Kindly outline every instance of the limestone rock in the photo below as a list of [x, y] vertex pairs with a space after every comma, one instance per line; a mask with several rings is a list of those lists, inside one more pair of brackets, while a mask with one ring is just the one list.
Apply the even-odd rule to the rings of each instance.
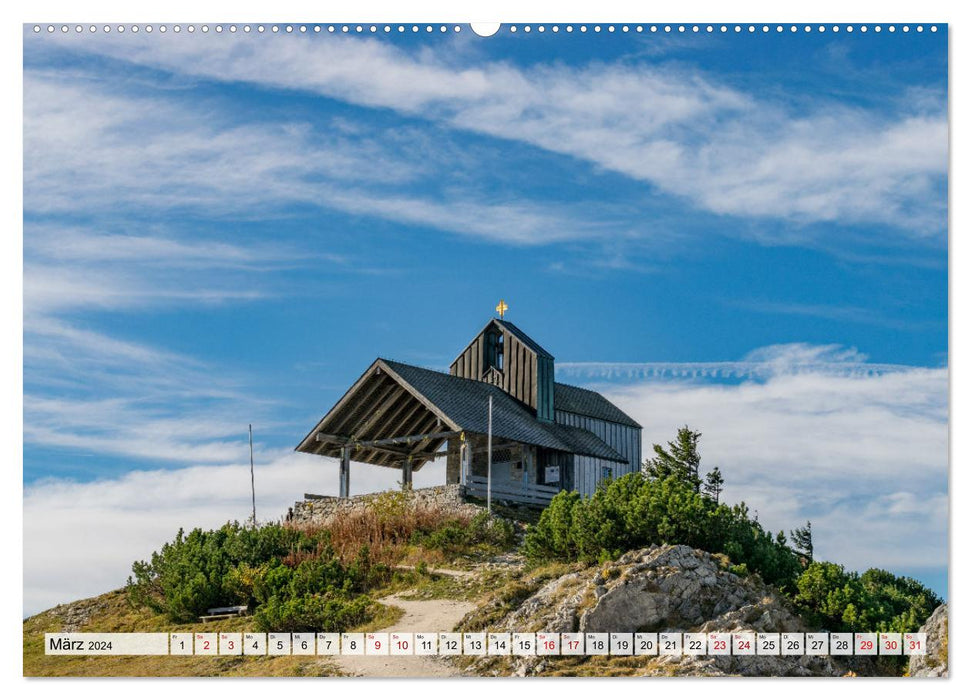
[[943, 604], [934, 611], [919, 631], [927, 634], [927, 654], [923, 656], [914, 655], [910, 657], [908, 676], [914, 677], [948, 677], [948, 613], [947, 604]]
[[62, 621], [62, 628], [58, 631], [69, 632], [76, 632], [81, 630], [89, 621], [92, 617], [104, 611], [108, 606], [107, 602], [97, 597], [76, 601], [71, 603], [59, 605], [50, 611]]
[[[725, 569], [724, 559], [683, 545], [637, 549], [606, 565], [564, 575], [547, 583], [491, 630], [500, 631], [597, 632], [707, 632], [711, 631], [788, 632], [810, 631], [782, 597], [755, 577], [741, 577]], [[874, 675], [873, 661], [865, 658], [817, 656], [729, 656], [643, 657], [643, 667], [634, 672], [640, 675], [842, 676], [852, 672], [858, 675]], [[544, 661], [535, 657], [509, 660], [516, 675], [532, 675], [557, 663], [552, 657]]]

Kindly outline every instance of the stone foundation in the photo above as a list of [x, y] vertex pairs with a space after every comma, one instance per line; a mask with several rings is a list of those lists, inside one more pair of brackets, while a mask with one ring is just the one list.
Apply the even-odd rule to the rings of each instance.
[[432, 487], [401, 492], [385, 492], [360, 495], [345, 499], [329, 496], [320, 496], [305, 494], [305, 500], [296, 502], [285, 518], [286, 522], [301, 525], [323, 525], [335, 518], [358, 511], [365, 511], [374, 506], [376, 500], [383, 498], [406, 498], [410, 508], [439, 509], [458, 516], [473, 517], [486, 509], [464, 501], [459, 483]]

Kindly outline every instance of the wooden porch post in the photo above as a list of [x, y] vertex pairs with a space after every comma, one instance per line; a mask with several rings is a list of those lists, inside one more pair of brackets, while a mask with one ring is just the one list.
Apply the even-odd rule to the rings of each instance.
[[341, 448], [341, 456], [339, 478], [339, 492], [340, 498], [344, 499], [349, 498], [349, 480], [350, 458], [350, 450], [347, 446]]
[[412, 488], [412, 457], [406, 457], [403, 463], [403, 468], [402, 491], [410, 491]]

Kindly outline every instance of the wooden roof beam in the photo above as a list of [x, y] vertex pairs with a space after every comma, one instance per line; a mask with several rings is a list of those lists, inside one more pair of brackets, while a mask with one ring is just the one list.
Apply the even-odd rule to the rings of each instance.
[[[387, 454], [402, 459], [406, 459], [410, 457], [414, 459], [433, 459], [440, 455], [434, 452], [406, 452], [385, 447], [371, 447], [369, 448], [359, 448], [369, 452], [378, 452]], [[355, 448], [351, 446], [352, 451]]]
[[[439, 451], [432, 453], [423, 453], [412, 455], [412, 459], [415, 471], [416, 469], [417, 471], [419, 463], [423, 464], [426, 462], [431, 461], [437, 458], [447, 456], [447, 451]], [[400, 463], [402, 466], [407, 458], [403, 458]]]
[[[374, 435], [400, 435], [402, 426], [399, 420], [404, 416], [412, 416], [425, 407], [415, 399], [409, 392], [405, 391], [397, 406], [386, 415], [375, 427]], [[408, 431], [408, 434], [415, 431]], [[361, 435], [359, 437], [363, 438], [365, 436]]]
[[387, 426], [384, 432], [393, 436], [400, 435], [408, 436], [414, 434], [421, 434], [429, 432], [433, 427], [437, 428], [440, 424], [435, 415], [429, 411], [421, 402], [415, 401], [413, 408], [406, 413], [400, 422], [396, 424]]
[[[420, 433], [422, 437], [416, 441], [418, 445], [413, 449], [416, 451], [423, 451], [431, 449], [436, 449], [447, 439], [460, 435], [462, 433], [455, 431], [442, 432], [440, 422], [436, 420], [423, 425]], [[436, 417], [432, 416], [433, 420]]]
[[349, 440], [348, 444], [353, 447], [373, 447], [402, 444], [410, 445], [427, 440], [446, 439], [460, 435], [461, 433], [457, 431], [441, 432], [427, 433], [382, 439], [372, 440]]
[[376, 409], [372, 411], [363, 424], [355, 430], [352, 440], [357, 441], [358, 438], [364, 438], [371, 430], [397, 402], [403, 395], [407, 394], [406, 390], [393, 382], [388, 392], [381, 395], [380, 399], [375, 403]]
[[[379, 440], [364, 441], [365, 445], [374, 446], [382, 443], [389, 444], [403, 443], [407, 446], [402, 453], [415, 455], [416, 460], [413, 469], [417, 470], [421, 468], [427, 460], [419, 455], [437, 450], [448, 436], [443, 437], [444, 431], [441, 431], [441, 424], [435, 415], [428, 412], [420, 412], [413, 423], [414, 429], [408, 431], [405, 435]], [[369, 459], [374, 455], [367, 453]]]
[[[390, 427], [390, 431], [394, 434], [399, 434], [403, 432], [403, 429], [408, 427], [413, 424], [415, 416], [428, 411], [422, 403], [416, 401], [413, 407], [402, 415], [399, 420]], [[414, 431], [405, 431], [406, 435]]]
[[[361, 393], [360, 397], [356, 396], [356, 391], [343, 397], [340, 404], [332, 410], [321, 423], [321, 428], [333, 414], [335, 424], [329, 428], [338, 434], [345, 433], [345, 426], [355, 418], [355, 406], [368, 406], [373, 396], [386, 387], [389, 379], [385, 373], [381, 372], [380, 366], [375, 366], [372, 374], [357, 388]], [[344, 412], [345, 405], [349, 409]]]

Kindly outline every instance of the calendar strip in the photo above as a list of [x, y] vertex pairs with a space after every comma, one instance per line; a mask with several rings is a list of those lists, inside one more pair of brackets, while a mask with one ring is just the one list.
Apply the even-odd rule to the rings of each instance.
[[174, 633], [45, 633], [45, 654], [52, 655], [198, 655], [253, 657], [353, 655], [374, 656], [470, 655], [475, 656], [715, 656], [719, 655], [802, 656], [890, 656], [926, 654], [926, 633], [811, 633], [721, 632], [695, 633], [681, 632], [639, 633], [465, 632], [280, 633], [231, 632], [211, 633]]

